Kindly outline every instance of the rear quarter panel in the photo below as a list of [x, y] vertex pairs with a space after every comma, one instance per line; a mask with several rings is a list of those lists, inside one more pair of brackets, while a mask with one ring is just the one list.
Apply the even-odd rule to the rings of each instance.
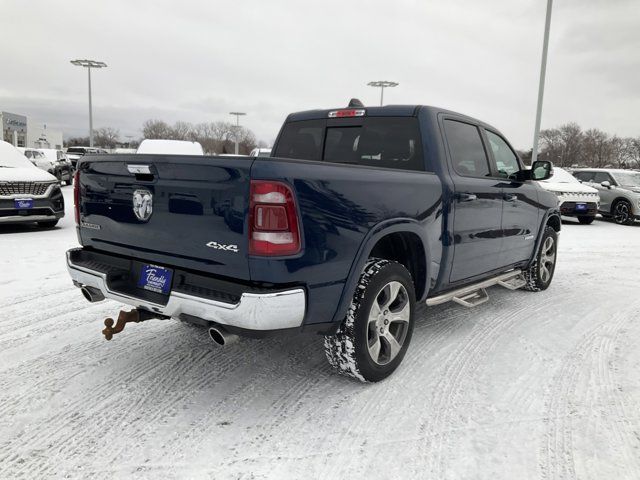
[[[355, 264], [374, 247], [375, 241], [387, 232], [402, 230], [413, 231], [419, 235], [426, 249], [440, 249], [442, 206], [442, 188], [440, 179], [432, 173], [385, 169], [299, 160], [258, 158], [252, 166], [251, 179], [284, 181], [295, 189], [301, 220], [303, 247], [301, 253], [293, 258], [249, 257], [251, 280], [276, 284], [297, 283], [306, 285], [308, 293], [308, 309], [306, 323], [320, 323], [332, 321], [340, 303], [346, 283]], [[441, 251], [429, 251], [428, 256], [440, 259]]]

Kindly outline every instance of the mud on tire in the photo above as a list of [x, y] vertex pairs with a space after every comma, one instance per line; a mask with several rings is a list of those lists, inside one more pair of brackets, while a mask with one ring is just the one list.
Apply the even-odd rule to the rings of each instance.
[[[377, 382], [389, 376], [401, 363], [411, 339], [414, 324], [415, 296], [413, 282], [407, 269], [399, 263], [387, 260], [372, 258], [367, 261], [360, 278], [346, 316], [335, 335], [325, 336], [324, 343], [326, 357], [331, 366], [339, 373], [366, 382]], [[374, 362], [371, 352], [371, 326], [370, 316], [380, 301], [388, 285], [402, 285], [400, 292], [405, 298], [395, 304], [408, 318], [405, 328], [399, 350], [385, 362], [379, 363], [380, 357]], [[383, 344], [388, 345], [386, 338], [378, 340]], [[392, 311], [391, 305], [387, 311]], [[384, 323], [384, 316], [380, 319]], [[383, 353], [380, 347], [379, 354]], [[396, 320], [390, 320], [395, 324]]]

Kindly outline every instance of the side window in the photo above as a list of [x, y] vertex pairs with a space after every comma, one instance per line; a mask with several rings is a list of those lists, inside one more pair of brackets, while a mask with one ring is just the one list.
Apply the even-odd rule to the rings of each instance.
[[599, 184], [605, 181], [609, 181], [613, 186], [614, 183], [610, 175], [606, 172], [596, 172], [593, 178], [592, 182], [595, 183]]
[[490, 176], [489, 164], [487, 158], [479, 131], [477, 127], [473, 125], [453, 120], [444, 120], [446, 138], [448, 143], [451, 155], [453, 167], [456, 173], [463, 176], [482, 177]]
[[520, 171], [520, 166], [516, 155], [502, 138], [496, 134], [490, 131], [486, 131], [487, 137], [494, 157], [496, 170], [501, 177], [509, 178], [513, 174]]
[[590, 182], [593, 176], [593, 172], [582, 171], [580, 172], [575, 172], [574, 175], [577, 179], [583, 182]]
[[32, 157], [32, 152], [28, 150], [23, 154], [28, 158], [31, 159]]

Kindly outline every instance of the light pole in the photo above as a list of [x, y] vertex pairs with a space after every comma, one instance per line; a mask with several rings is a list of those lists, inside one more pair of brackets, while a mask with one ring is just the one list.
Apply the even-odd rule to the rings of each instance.
[[244, 112], [229, 112], [230, 115], [235, 115], [236, 117], [236, 122], [235, 143], [235, 154], [238, 155], [239, 153], [238, 135], [239, 133], [239, 117], [247, 114]]
[[535, 123], [532, 156], [532, 164], [537, 160], [538, 146], [538, 141], [541, 119], [541, 115], [544, 91], [548, 46], [549, 35], [552, 6], [552, 0], [547, 0], [547, 4], [542, 56], [540, 72], [538, 97], [537, 104], [536, 119]]
[[87, 68], [88, 74], [88, 85], [89, 107], [89, 137], [90, 147], [93, 147], [93, 131], [92, 108], [91, 78], [91, 68], [104, 68], [108, 66], [103, 62], [85, 59], [77, 59], [70, 62], [74, 65], [82, 67]]
[[383, 103], [384, 88], [388, 88], [395, 87], [399, 85], [399, 83], [391, 81], [372, 81], [367, 84], [368, 86], [377, 87], [381, 89], [380, 104], [381, 107]]

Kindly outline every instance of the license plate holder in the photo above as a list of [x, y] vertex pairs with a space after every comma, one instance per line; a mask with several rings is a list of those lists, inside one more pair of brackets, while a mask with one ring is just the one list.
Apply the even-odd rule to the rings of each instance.
[[14, 199], [14, 208], [21, 210], [25, 210], [32, 209], [33, 207], [33, 199], [29, 198], [25, 198], [23, 199]]
[[168, 268], [152, 264], [144, 264], [141, 268], [137, 286], [141, 288], [149, 291], [166, 295], [170, 293], [172, 280], [173, 270]]
[[575, 208], [576, 211], [581, 212], [587, 211], [587, 204], [585, 203], [576, 203]]

